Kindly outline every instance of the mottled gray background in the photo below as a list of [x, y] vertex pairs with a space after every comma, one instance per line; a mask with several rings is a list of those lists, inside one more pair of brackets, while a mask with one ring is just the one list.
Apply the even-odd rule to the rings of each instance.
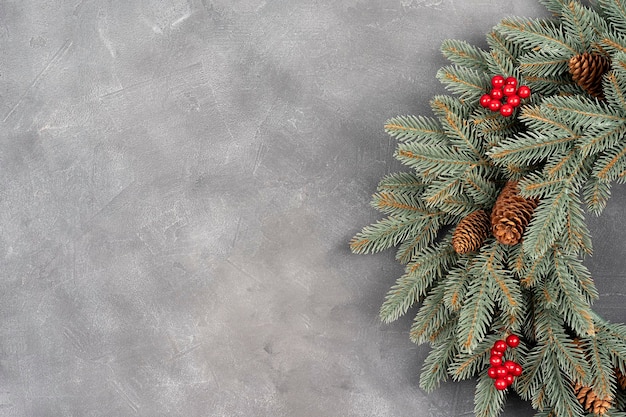
[[[434, 75], [445, 62], [438, 50], [444, 38], [459, 38], [482, 46], [485, 33], [506, 15], [538, 16], [546, 12], [533, 0], [506, 2], [482, 0], [162, 0], [1, 0], [0, 5], [0, 121], [0, 416], [186, 416], [307, 417], [459, 416], [472, 414], [473, 383], [448, 383], [430, 396], [418, 389], [418, 375], [428, 349], [408, 342], [409, 317], [391, 325], [380, 325], [376, 314], [386, 291], [401, 272], [391, 253], [368, 256], [350, 255], [347, 244], [351, 236], [379, 215], [367, 205], [381, 175], [401, 168], [392, 159], [393, 144], [381, 130], [384, 120], [398, 114], [429, 114], [428, 99], [443, 90]], [[626, 321], [625, 296], [621, 292], [626, 250], [624, 227], [626, 188], [618, 188], [602, 219], [590, 219], [597, 255], [588, 262], [603, 296], [597, 308], [610, 319]], [[530, 416], [529, 406], [512, 399], [505, 416]]]

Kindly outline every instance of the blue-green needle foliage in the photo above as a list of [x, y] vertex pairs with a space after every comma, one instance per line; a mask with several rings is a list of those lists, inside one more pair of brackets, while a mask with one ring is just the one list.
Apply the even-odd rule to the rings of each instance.
[[[453, 95], [437, 96], [430, 101], [433, 116], [399, 116], [386, 121], [385, 131], [399, 141], [394, 155], [408, 169], [382, 178], [371, 204], [387, 216], [359, 232], [350, 243], [354, 253], [373, 253], [397, 246], [397, 260], [406, 265], [405, 272], [390, 289], [380, 310], [382, 320], [390, 323], [416, 307], [410, 338], [417, 344], [430, 343], [419, 386], [429, 392], [443, 381], [479, 378], [475, 394], [475, 414], [480, 417], [497, 416], [505, 407], [506, 391], [497, 391], [487, 374], [491, 345], [512, 332], [522, 337], [521, 346], [506, 354], [523, 365], [524, 371], [511, 388], [535, 407], [538, 416], [564, 417], [585, 416], [589, 412], [577, 401], [572, 387], [577, 383], [590, 387], [600, 398], [610, 398], [613, 406], [604, 416], [625, 416], [626, 396], [616, 385], [616, 369], [626, 375], [626, 326], [607, 322], [592, 311], [591, 303], [599, 297], [591, 276], [581, 259], [592, 251], [584, 210], [599, 215], [607, 204], [612, 182], [626, 182], [626, 2], [622, 0], [597, 0], [588, 6], [579, 1], [540, 0], [554, 16], [547, 19], [506, 18], [487, 34], [487, 51], [458, 40], [446, 40], [440, 48], [451, 64], [442, 68], [436, 76]], [[519, 245], [505, 246], [490, 236], [475, 253], [457, 254], [452, 245], [453, 230], [464, 217], [480, 209], [489, 212], [506, 181], [518, 181], [521, 195], [540, 201]], [[479, 97], [489, 91], [491, 78], [498, 73], [531, 87], [532, 94], [509, 118], [479, 106]], [[603, 77], [604, 100], [593, 98], [573, 82], [569, 70], [570, 58], [584, 53], [601, 54], [610, 60], [611, 68]]]

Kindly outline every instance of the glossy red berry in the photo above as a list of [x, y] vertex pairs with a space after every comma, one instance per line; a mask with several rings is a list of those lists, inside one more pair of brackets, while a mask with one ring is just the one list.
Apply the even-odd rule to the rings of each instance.
[[505, 352], [508, 346], [505, 340], [500, 340], [502, 339], [495, 341], [492, 349], [503, 353]]
[[505, 366], [498, 366], [500, 367], [496, 367], [495, 370], [496, 378], [503, 378], [510, 374]]
[[520, 98], [524, 99], [530, 97], [531, 93], [531, 91], [529, 87], [524, 85], [522, 86], [520, 86], [517, 92], [517, 94]]
[[502, 365], [502, 358], [497, 356], [493, 356], [490, 358], [490, 362], [491, 366], [498, 367]]
[[490, 103], [492, 100], [491, 96], [488, 94], [484, 94], [480, 99], [480, 105], [483, 107], [488, 108]]
[[497, 375], [497, 368], [495, 367], [490, 367], [489, 369], [488, 367], [488, 372], [487, 372], [489, 377], [493, 379], [496, 379]]
[[500, 111], [499, 110], [501, 106], [501, 102], [497, 100], [492, 100], [489, 105], [490, 110], [494, 112]]
[[512, 373], [515, 368], [515, 367], [517, 364], [515, 362], [509, 360], [505, 361], [504, 364], [503, 364], [509, 373]]
[[503, 90], [501, 89], [492, 89], [490, 93], [491, 98], [495, 100], [499, 100], [503, 98]]
[[515, 95], [507, 97], [507, 104], [511, 105], [512, 107], [516, 107], [520, 105], [521, 101], [520, 97], [518, 95]]
[[503, 378], [506, 382], [508, 387], [509, 386], [513, 384], [515, 377], [511, 374], [509, 374]]
[[505, 82], [505, 80], [503, 76], [499, 75], [496, 75], [492, 77], [491, 81], [491, 85], [495, 88], [501, 88], [504, 86]]
[[508, 104], [501, 105], [500, 110], [499, 110], [501, 115], [505, 117], [508, 117], [512, 115], [513, 111], [514, 110], [512, 105], [507, 103]]
[[499, 390], [503, 390], [507, 389], [508, 385], [507, 381], [504, 379], [499, 379], [501, 378], [497, 379], [496, 379], [494, 383], [496, 389]]
[[508, 84], [503, 87], [503, 94], [506, 96], [511, 96], [516, 94], [517, 90], [516, 86], [514, 85]]
[[517, 79], [514, 77], [507, 77], [505, 81], [505, 85], [512, 85], [514, 88], [517, 87]]
[[494, 348], [492, 348], [490, 352], [490, 356], [497, 356], [501, 357], [505, 354], [503, 353], [505, 352], [497, 350]]
[[523, 371], [523, 369], [520, 364], [515, 364], [515, 366], [512, 372], [510, 373], [514, 376], [516, 376], [516, 377], [521, 375]]
[[514, 348], [518, 347], [520, 343], [520, 340], [518, 336], [514, 334], [510, 334], [506, 339], [506, 343], [509, 347]]

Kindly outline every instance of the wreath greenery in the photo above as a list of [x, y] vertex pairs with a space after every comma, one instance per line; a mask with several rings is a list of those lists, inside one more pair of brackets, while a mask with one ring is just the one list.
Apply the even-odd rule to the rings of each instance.
[[355, 253], [371, 253], [397, 246], [397, 260], [407, 268], [388, 293], [379, 313], [383, 321], [391, 323], [415, 305], [420, 305], [409, 334], [414, 342], [433, 346], [423, 368], [419, 386], [429, 392], [451, 377], [454, 381], [478, 377], [475, 395], [475, 415], [482, 417], [496, 416], [502, 411], [507, 392], [513, 390], [537, 409], [537, 416], [626, 416], [626, 326], [605, 321], [591, 307], [598, 294], [582, 256], [592, 253], [590, 234], [585, 221], [585, 210], [598, 216], [606, 206], [612, 182], [626, 182], [626, 3], [622, 0], [598, 0], [586, 6], [579, 1], [540, 0], [554, 16], [545, 19], [505, 18], [487, 35], [488, 51], [458, 40], [444, 41], [441, 50], [452, 64], [441, 68], [436, 76], [454, 95], [435, 96], [430, 103], [436, 117], [402, 116], [387, 120], [385, 130], [399, 142], [394, 156], [411, 170], [388, 175], [381, 180], [371, 205], [388, 216], [358, 232], [349, 245]]

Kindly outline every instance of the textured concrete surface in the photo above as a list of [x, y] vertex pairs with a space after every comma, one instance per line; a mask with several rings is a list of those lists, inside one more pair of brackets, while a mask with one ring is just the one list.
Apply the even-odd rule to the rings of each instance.
[[[373, 256], [351, 256], [346, 243], [357, 230], [379, 217], [367, 204], [381, 175], [399, 168], [391, 156], [394, 144], [382, 133], [383, 120], [398, 114], [428, 114], [428, 98], [443, 91], [434, 74], [445, 63], [437, 49], [444, 38], [459, 38], [481, 45], [485, 32], [506, 15], [536, 16], [545, 12], [534, 0], [499, 2], [484, 0], [217, 0], [1, 0], [0, 5], [0, 121], [0, 416], [181, 416], [314, 417], [460, 416], [472, 414], [473, 383], [448, 383], [430, 396], [419, 390], [417, 377], [427, 350], [408, 342], [410, 317], [388, 326], [378, 323], [377, 311], [385, 293], [401, 271], [390, 252]], [[603, 218], [590, 220], [598, 253], [589, 262], [603, 297], [597, 309], [614, 320], [626, 321], [622, 284], [626, 267], [625, 188], [618, 188]], [[512, 399], [505, 416], [531, 416], [528, 406]]]

